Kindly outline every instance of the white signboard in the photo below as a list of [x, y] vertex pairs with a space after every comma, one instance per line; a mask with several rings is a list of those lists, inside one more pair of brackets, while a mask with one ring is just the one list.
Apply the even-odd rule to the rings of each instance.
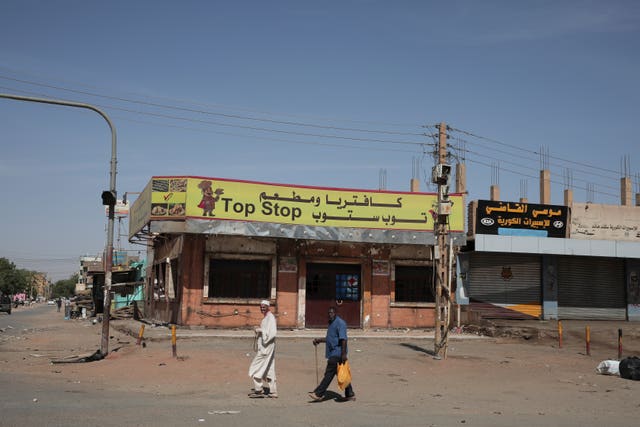
[[640, 207], [632, 206], [625, 206], [609, 205], [586, 203], [574, 203], [571, 212], [571, 238], [580, 239], [609, 240], [631, 241], [640, 242]]
[[[117, 217], [127, 217], [129, 214], [129, 201], [125, 202], [124, 204], [122, 200], [117, 200], [115, 207], [114, 214]], [[108, 206], [105, 206], [105, 213], [108, 217]]]

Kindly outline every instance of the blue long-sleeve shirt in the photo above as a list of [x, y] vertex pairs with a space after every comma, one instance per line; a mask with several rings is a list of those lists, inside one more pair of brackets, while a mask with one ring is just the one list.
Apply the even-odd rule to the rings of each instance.
[[342, 350], [340, 343], [340, 340], [347, 340], [347, 326], [345, 321], [336, 315], [335, 319], [329, 325], [327, 329], [326, 339], [325, 356], [327, 359], [333, 356], [341, 356]]

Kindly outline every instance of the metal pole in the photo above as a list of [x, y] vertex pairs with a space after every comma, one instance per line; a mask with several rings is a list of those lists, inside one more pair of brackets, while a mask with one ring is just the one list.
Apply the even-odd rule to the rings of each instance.
[[142, 324], [140, 329], [139, 332], [138, 338], [136, 344], [136, 345], [140, 345], [142, 341], [144, 332], [145, 326], [146, 325]]
[[558, 335], [558, 342], [559, 348], [562, 348], [563, 340], [563, 332], [562, 321], [560, 320], [557, 321]]
[[[434, 347], [435, 357], [439, 358], [441, 353], [446, 359], [449, 322], [449, 314], [448, 273], [449, 261], [448, 263], [449, 252], [447, 248], [446, 230], [447, 216], [441, 212], [440, 207], [444, 203], [443, 190], [443, 185], [449, 185], [447, 183], [438, 182], [438, 210], [437, 221], [434, 227], [436, 234], [436, 247], [434, 260], [436, 268], [435, 322]], [[438, 145], [438, 164], [442, 165], [446, 164], [447, 156], [447, 143], [446, 124], [443, 122], [438, 125], [439, 134]]]
[[622, 329], [618, 329], [618, 360], [621, 360], [622, 358]]
[[177, 344], [176, 329], [176, 325], [172, 325], [172, 336], [171, 340], [172, 344], [172, 354], [174, 358], [177, 357]]
[[[104, 308], [102, 329], [101, 346], [100, 350], [103, 357], [107, 355], [108, 351], [110, 311], [111, 299], [112, 271], [113, 242], [114, 230], [114, 206], [110, 204], [108, 218], [108, 227], [106, 249], [105, 272], [104, 299]], [[111, 133], [111, 150], [110, 173], [110, 181], [109, 190], [116, 196], [116, 180], [117, 150], [116, 133], [115, 128], [107, 115], [98, 108], [88, 104], [44, 98], [28, 97], [10, 94], [4, 94], [0, 93], [0, 98], [65, 106], [89, 109], [99, 114], [105, 119], [109, 126]]]
[[590, 345], [591, 341], [590, 336], [590, 326], [587, 325], [585, 328], [586, 344], [586, 353], [589, 357], [591, 354], [591, 350]]

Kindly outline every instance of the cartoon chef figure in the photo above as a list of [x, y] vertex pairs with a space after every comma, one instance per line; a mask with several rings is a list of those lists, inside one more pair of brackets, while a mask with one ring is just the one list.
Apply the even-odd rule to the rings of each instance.
[[198, 188], [202, 191], [202, 199], [198, 206], [199, 208], [203, 209], [203, 216], [208, 216], [212, 217], [215, 216], [213, 212], [215, 207], [215, 203], [219, 200], [221, 195], [224, 193], [223, 189], [217, 188], [214, 192], [212, 189], [212, 182], [203, 180], [198, 184]]

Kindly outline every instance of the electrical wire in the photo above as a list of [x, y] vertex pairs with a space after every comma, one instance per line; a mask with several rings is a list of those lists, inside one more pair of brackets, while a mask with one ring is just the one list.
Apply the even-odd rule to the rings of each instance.
[[[286, 126], [296, 126], [344, 132], [358, 132], [370, 134], [413, 136], [420, 136], [434, 139], [433, 145], [437, 145], [437, 135], [422, 133], [402, 132], [322, 125], [297, 121], [266, 119], [237, 114], [221, 113], [203, 109], [179, 106], [165, 103], [151, 102], [94, 92], [74, 89], [67, 87], [7, 76], [0, 74], [0, 78], [18, 83], [88, 96], [135, 104], [141, 106], [180, 111], [185, 113], [215, 116], [238, 120], [247, 120]], [[426, 142], [391, 140], [393, 139], [365, 138], [345, 135], [312, 133], [261, 127], [207, 120], [148, 111], [130, 109], [119, 106], [98, 104], [99, 107], [133, 114], [160, 118], [169, 121], [176, 121], [215, 126], [228, 127], [259, 132], [284, 134], [302, 137], [347, 140], [366, 143], [407, 145], [421, 149], [423, 165], [427, 154], [436, 155], [436, 151], [425, 151]], [[521, 147], [454, 127], [447, 126], [447, 132], [457, 133], [519, 151], [519, 155], [504, 151], [505, 155], [521, 157], [525, 152], [529, 157], [542, 155], [538, 151], [526, 149]], [[262, 139], [292, 144], [314, 145], [332, 147], [386, 151], [414, 152], [409, 150], [396, 150], [341, 144], [335, 144], [315, 141], [309, 142], [288, 140], [277, 138], [261, 137]], [[556, 160], [589, 168], [589, 172], [578, 170], [580, 172], [610, 180], [616, 179], [593, 173], [594, 169], [610, 173], [617, 173], [611, 170], [554, 156], [548, 156]], [[497, 156], [485, 155], [469, 149], [460, 150], [460, 152], [503, 162], [527, 170], [534, 170], [534, 168], [506, 160]], [[203, 131], [238, 137], [250, 137], [245, 135], [216, 131], [190, 128], [164, 122], [162, 124], [145, 123], [154, 126], [164, 126]], [[432, 125], [412, 126], [427, 129], [438, 129], [439, 124]], [[506, 171], [526, 177], [537, 178], [521, 172], [505, 169]], [[452, 139], [471, 144], [476, 142], [449, 136]], [[428, 171], [423, 168], [424, 179], [428, 186]], [[123, 117], [122, 120], [141, 123], [145, 122]], [[470, 161], [479, 165], [486, 165], [483, 161]], [[174, 99], [156, 97], [156, 99], [168, 99], [172, 102], [178, 102]], [[598, 186], [613, 189], [617, 188], [607, 185]], [[18, 90], [23, 93], [35, 94], [29, 91]], [[455, 158], [454, 154], [448, 153], [449, 158]], [[5, 66], [0, 69], [9, 70]], [[260, 114], [273, 114], [262, 112]], [[36, 96], [48, 96], [42, 94]], [[576, 178], [580, 181], [588, 181]], [[598, 194], [610, 194], [604, 192]]]
[[[539, 179], [537, 176], [524, 174], [521, 172], [503, 168], [500, 169], [517, 175], [535, 179]], [[608, 196], [615, 198], [619, 195], [600, 191], [593, 191], [597, 194]], [[475, 160], [467, 159], [469, 162], [485, 166], [490, 167], [493, 166], [480, 161]], [[554, 180], [550, 180], [550, 182], [559, 185], [563, 185], [563, 183]]]
[[[432, 136], [428, 135], [408, 132], [401, 132], [320, 125], [301, 122], [266, 119], [240, 115], [214, 112], [200, 109], [182, 107], [162, 103], [150, 102], [74, 89], [56, 85], [12, 77], [0, 74], [0, 78], [24, 84], [32, 85], [79, 94], [158, 108], [171, 109], [190, 113], [212, 115], [229, 118], [293, 126], [299, 126], [330, 130], [370, 133], [403, 135], [408, 136]], [[410, 144], [422, 144], [417, 142], [401, 141], [347, 137], [340, 135], [322, 135], [247, 126], [243, 126], [226, 123], [200, 121], [186, 118], [132, 110], [111, 106], [102, 106], [105, 108], [118, 109], [122, 111], [138, 114], [154, 115], [158, 117], [175, 120], [184, 120], [220, 126], [230, 126], [263, 132], [275, 132], [309, 137], [347, 139], [364, 142]], [[448, 131], [461, 133], [465, 135], [538, 156], [541, 154], [537, 151], [525, 149], [521, 147], [454, 127], [447, 126]], [[554, 156], [549, 157], [564, 162], [590, 168], [589, 174], [593, 175], [593, 169], [598, 169], [610, 173], [617, 173], [611, 170]], [[28, 74], [23, 72], [0, 66], [0, 69], [13, 73]], [[423, 125], [419, 127], [437, 129], [439, 125]], [[168, 99], [172, 102], [176, 102], [175, 99], [155, 97], [158, 99]]]
[[[534, 154], [538, 156], [542, 153], [536, 151], [524, 149], [515, 145], [506, 143], [498, 140], [477, 135], [473, 133], [455, 128], [451, 127], [449, 129], [453, 131], [459, 132], [464, 134], [470, 136], [507, 147], [515, 149]], [[609, 173], [618, 174], [618, 172], [613, 170], [604, 168], [597, 166], [565, 159], [558, 157], [549, 155], [549, 157], [554, 159], [573, 164], [589, 168], [590, 169], [597, 169]]]
[[[149, 99], [155, 99], [168, 102], [188, 104], [209, 108], [220, 108], [228, 110], [248, 112], [248, 113], [272, 116], [276, 115], [286, 117], [302, 118], [312, 120], [331, 121], [347, 123], [353, 123], [369, 125], [397, 127], [416, 128], [416, 123], [399, 123], [376, 121], [355, 120], [351, 119], [325, 117], [287, 113], [264, 111], [220, 104], [208, 104], [197, 101], [157, 96], [153, 96], [131, 92], [123, 92], [134, 97], [141, 97]], [[37, 79], [41, 79], [46, 77], [21, 70], [17, 70], [0, 65], [0, 69], [10, 73], [25, 76], [30, 76]], [[62, 82], [94, 90], [104, 90], [106, 89], [93, 86], [69, 81], [63, 78], [55, 79]], [[421, 128], [433, 128], [436, 126], [428, 125], [423, 126], [417, 126]]]
[[[537, 171], [535, 168], [530, 167], [517, 163], [502, 159], [497, 159], [494, 157], [482, 154], [465, 148], [464, 152], [473, 154], [477, 156], [486, 158], [494, 160], [498, 160], [502, 163], [510, 164], [510, 165], [519, 167], [523, 169]], [[599, 186], [613, 190], [617, 190], [617, 187], [602, 184]], [[589, 183], [590, 181], [584, 179], [574, 178], [577, 180], [585, 183]], [[558, 173], [551, 172], [551, 176], [555, 176], [560, 177]], [[469, 157], [466, 158], [469, 159]]]
[[[234, 124], [198, 119], [174, 116], [166, 114], [149, 112], [136, 110], [96, 103], [95, 106], [105, 109], [125, 112], [160, 118], [210, 125], [228, 127], [264, 132], [320, 138], [347, 140], [365, 142], [384, 143], [391, 144], [410, 145], [419, 146], [423, 144], [422, 142], [403, 141], [380, 139], [351, 137], [347, 136], [318, 134], [282, 130]], [[36, 93], [29, 91], [17, 90], [22, 93], [43, 97], [47, 94]], [[76, 100], [66, 99], [66, 101], [79, 102]], [[0, 86], [3, 90], [8, 88]]]
[[[588, 175], [591, 177], [595, 176], [611, 181], [615, 181], [616, 178], [599, 174], [590, 170], [588, 171], [580, 169], [572, 169], [570, 170]], [[523, 158], [522, 155], [508, 152], [502, 151], [503, 154], [521, 159]], [[475, 145], [474, 141], [470, 141], [457, 137], [451, 139], [458, 141]], [[484, 155], [487, 157], [490, 157], [496, 160], [503, 161], [509, 164], [509, 160], [504, 160], [495, 156], [493, 157]], [[551, 163], [551, 165], [562, 167], [562, 165], [555, 163]], [[529, 167], [518, 165], [528, 169], [533, 169]], [[615, 189], [618, 187], [610, 187], [609, 188]], [[482, 155], [476, 152], [477, 155]], [[468, 152], [472, 152], [469, 149]]]
[[[365, 147], [363, 146], [321, 142], [292, 140], [270, 137], [261, 136], [260, 139], [262, 140], [300, 145], [312, 145], [324, 147], [345, 148], [371, 151], [392, 152], [399, 152], [414, 153], [414, 150], [371, 147], [369, 146]], [[112, 118], [129, 122], [161, 127], [167, 127], [214, 134], [236, 137], [246, 138], [248, 136], [242, 134], [204, 129], [177, 125], [173, 124], [165, 123], [150, 122], [142, 120], [138, 120], [116, 115]]]
[[0, 75], [0, 79], [8, 80], [26, 84], [79, 94], [135, 104], [192, 113], [217, 116], [222, 117], [276, 124], [332, 130], [380, 134], [408, 136], [422, 136], [422, 133], [416, 133], [355, 128], [351, 128], [312, 124], [308, 123], [278, 120], [258, 118], [254, 117], [208, 111], [206, 110], [182, 107], [177, 106], [143, 101], [83, 91], [47, 84], [41, 83]]

